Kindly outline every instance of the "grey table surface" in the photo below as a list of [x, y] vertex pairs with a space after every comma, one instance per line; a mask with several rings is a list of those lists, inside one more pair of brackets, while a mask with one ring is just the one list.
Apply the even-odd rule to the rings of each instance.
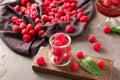
[[[86, 27], [82, 35], [74, 39], [73, 39], [71, 44], [73, 52], [77, 51], [78, 50], [82, 50], [85, 54], [94, 56], [106, 58], [110, 59], [114, 61], [114, 67], [113, 71], [112, 80], [119, 80], [120, 78], [120, 45], [120, 35], [114, 34], [104, 34], [102, 31], [102, 26], [98, 26], [98, 23], [104, 23], [105, 19], [104, 16], [103, 16], [97, 12], [96, 12], [93, 18], [90, 22]], [[2, 61], [5, 63], [1, 64], [5, 66], [3, 67], [7, 69], [3, 75], [0, 75], [0, 80], [69, 80], [71, 79], [61, 78], [63, 77], [54, 76], [49, 74], [39, 73], [39, 74], [34, 72], [31, 65], [34, 59], [34, 57], [32, 58], [23, 57], [23, 56], [17, 54], [7, 47], [4, 42], [0, 39], [0, 55], [4, 54], [4, 57]], [[102, 45], [102, 50], [99, 52], [94, 51], [91, 46], [91, 42], [90, 44], [87, 39], [89, 34], [93, 34], [97, 37], [97, 41], [100, 41]]]

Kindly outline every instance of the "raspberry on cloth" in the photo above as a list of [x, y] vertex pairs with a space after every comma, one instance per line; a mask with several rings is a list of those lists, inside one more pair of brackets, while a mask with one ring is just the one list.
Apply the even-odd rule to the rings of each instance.
[[[43, 2], [43, 4], [41, 4], [40, 0], [1, 0], [0, 7], [0, 35], [1, 39], [5, 42], [8, 47], [17, 53], [21, 54], [22, 55], [31, 57], [35, 55], [40, 47], [44, 45], [48, 42], [48, 38], [53, 34], [58, 32], [62, 32], [67, 34], [71, 36], [73, 38], [81, 35], [84, 29], [87, 24], [91, 19], [93, 14], [94, 14], [94, 9], [92, 0], [76, 0], [76, 2], [72, 2], [71, 5], [69, 3], [65, 2], [65, 6], [64, 4], [63, 7], [60, 7], [61, 4], [55, 5], [59, 2], [54, 1], [48, 5], [46, 5], [50, 2]], [[19, 25], [23, 22], [25, 22], [27, 26], [28, 24], [32, 24], [33, 27], [34, 27], [37, 25], [41, 26], [36, 28], [40, 28], [40, 30], [36, 31], [35, 28], [31, 28], [30, 29], [27, 34], [29, 37], [30, 35], [30, 41], [28, 38], [24, 38], [28, 40], [27, 41], [26, 43], [22, 38], [26, 33], [24, 34], [20, 33], [18, 27], [15, 31], [11, 28], [16, 24]], [[73, 32], [67, 33], [65, 30], [66, 26], [72, 24], [74, 29]], [[82, 17], [79, 14], [78, 18], [77, 17], [77, 13], [81, 12], [84, 14], [82, 18], [83, 19], [78, 19]], [[11, 20], [13, 21], [12, 23], [10, 18], [14, 16], [18, 16], [17, 17], [17, 18]], [[60, 10], [56, 11], [55, 6], [60, 8], [58, 9]], [[65, 9], [66, 7], [70, 7], [68, 6], [73, 6], [69, 9]], [[72, 10], [70, 9], [75, 8], [70, 12], [72, 13], [68, 12], [68, 10]], [[45, 17], [41, 15], [46, 15], [46, 13], [48, 17]], [[34, 31], [32, 34], [30, 31], [30, 30]], [[50, 9], [52, 12], [48, 13]], [[44, 21], [44, 18], [49, 18], [45, 20]], [[21, 5], [16, 7], [15, 7], [16, 5]], [[49, 6], [50, 8], [49, 8], [45, 8]], [[62, 12], [61, 10], [64, 8], [64, 9]], [[14, 21], [15, 19], [15, 23], [13, 23]], [[53, 8], [51, 9], [51, 6]], [[59, 13], [56, 13], [57, 11]], [[64, 13], [64, 14], [62, 13], [63, 11]], [[46, 11], [43, 10], [45, 9]], [[55, 13], [57, 14], [52, 14]], [[60, 16], [63, 15], [65, 16]], [[19, 32], [14, 32], [17, 31]], [[59, 0], [61, 1], [63, 0]], [[42, 17], [43, 19], [41, 19]], [[16, 22], [17, 20], [17, 24]], [[39, 31], [39, 35], [38, 33]], [[36, 19], [38, 20], [35, 20]], [[41, 31], [43, 32], [40, 32]]]

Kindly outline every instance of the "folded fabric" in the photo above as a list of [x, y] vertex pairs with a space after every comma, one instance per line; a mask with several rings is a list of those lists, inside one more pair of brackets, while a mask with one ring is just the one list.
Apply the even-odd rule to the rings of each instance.
[[[77, 20], [75, 16], [72, 17], [71, 21], [67, 22], [63, 21], [58, 21], [57, 23], [49, 25], [47, 24], [42, 25], [42, 27], [45, 31], [45, 33], [40, 37], [35, 37], [29, 42], [27, 42], [27, 43], [22, 40], [22, 35], [19, 33], [14, 32], [12, 29], [12, 27], [14, 24], [10, 22], [10, 18], [13, 16], [17, 16], [25, 20], [27, 24], [28, 23], [32, 23], [30, 24], [34, 25], [34, 22], [32, 21], [30, 16], [26, 15], [27, 16], [21, 15], [21, 14], [13, 10], [12, 7], [13, 6], [17, 4], [19, 4], [19, 0], [0, 0], [0, 35], [1, 39], [5, 42], [8, 47], [17, 53], [18, 53], [25, 56], [31, 57], [35, 55], [40, 47], [43, 46], [48, 43], [48, 40], [51, 35], [57, 32], [62, 32], [66, 33], [65, 31], [65, 26], [67, 26], [69, 24], [73, 24], [74, 26], [74, 32], [70, 33], [67, 33], [69, 35], [73, 38], [81, 35], [84, 29], [87, 24], [88, 23], [81, 22]], [[84, 13], [86, 15], [89, 17], [89, 22], [94, 12], [94, 9], [92, 0], [77, 0], [77, 8], [83, 8], [85, 10]], [[41, 17], [42, 9], [41, 4], [39, 4], [38, 11], [39, 15], [37, 16]], [[39, 0], [29, 0], [33, 3], [40, 3]]]

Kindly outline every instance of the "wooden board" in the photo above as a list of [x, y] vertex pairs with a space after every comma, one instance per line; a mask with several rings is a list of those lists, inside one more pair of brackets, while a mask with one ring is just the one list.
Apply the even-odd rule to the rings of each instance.
[[[68, 78], [75, 80], [75, 79], [78, 80], [111, 80], [112, 77], [113, 63], [112, 61], [108, 59], [104, 59], [106, 63], [104, 68], [102, 68], [102, 75], [98, 76], [91, 74], [86, 71], [80, 67], [79, 70], [75, 71], [73, 71], [70, 69], [70, 65], [68, 65], [64, 67], [60, 67], [56, 66], [50, 62], [52, 61], [49, 60], [48, 53], [48, 47], [41, 47], [32, 64], [32, 67], [35, 72], [39, 72], [46, 73], [54, 75], [63, 77]], [[46, 64], [43, 66], [38, 66], [36, 62], [36, 58], [39, 56], [43, 56], [45, 59]], [[94, 60], [102, 59], [104, 58], [95, 57], [91, 56]], [[72, 60], [73, 61], [78, 61], [78, 60], [75, 56], [74, 54]]]

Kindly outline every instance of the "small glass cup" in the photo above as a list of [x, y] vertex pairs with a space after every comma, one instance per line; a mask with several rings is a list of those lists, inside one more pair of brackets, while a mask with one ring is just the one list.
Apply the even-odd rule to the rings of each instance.
[[67, 44], [60, 46], [58, 46], [54, 45], [52, 41], [53, 41], [55, 34], [53, 34], [49, 39], [50, 46], [49, 49], [49, 58], [52, 63], [57, 66], [64, 66], [68, 65], [71, 61], [72, 56], [72, 52], [70, 44], [71, 44], [71, 39], [69, 35], [65, 34], [65, 39], [68, 41]]

